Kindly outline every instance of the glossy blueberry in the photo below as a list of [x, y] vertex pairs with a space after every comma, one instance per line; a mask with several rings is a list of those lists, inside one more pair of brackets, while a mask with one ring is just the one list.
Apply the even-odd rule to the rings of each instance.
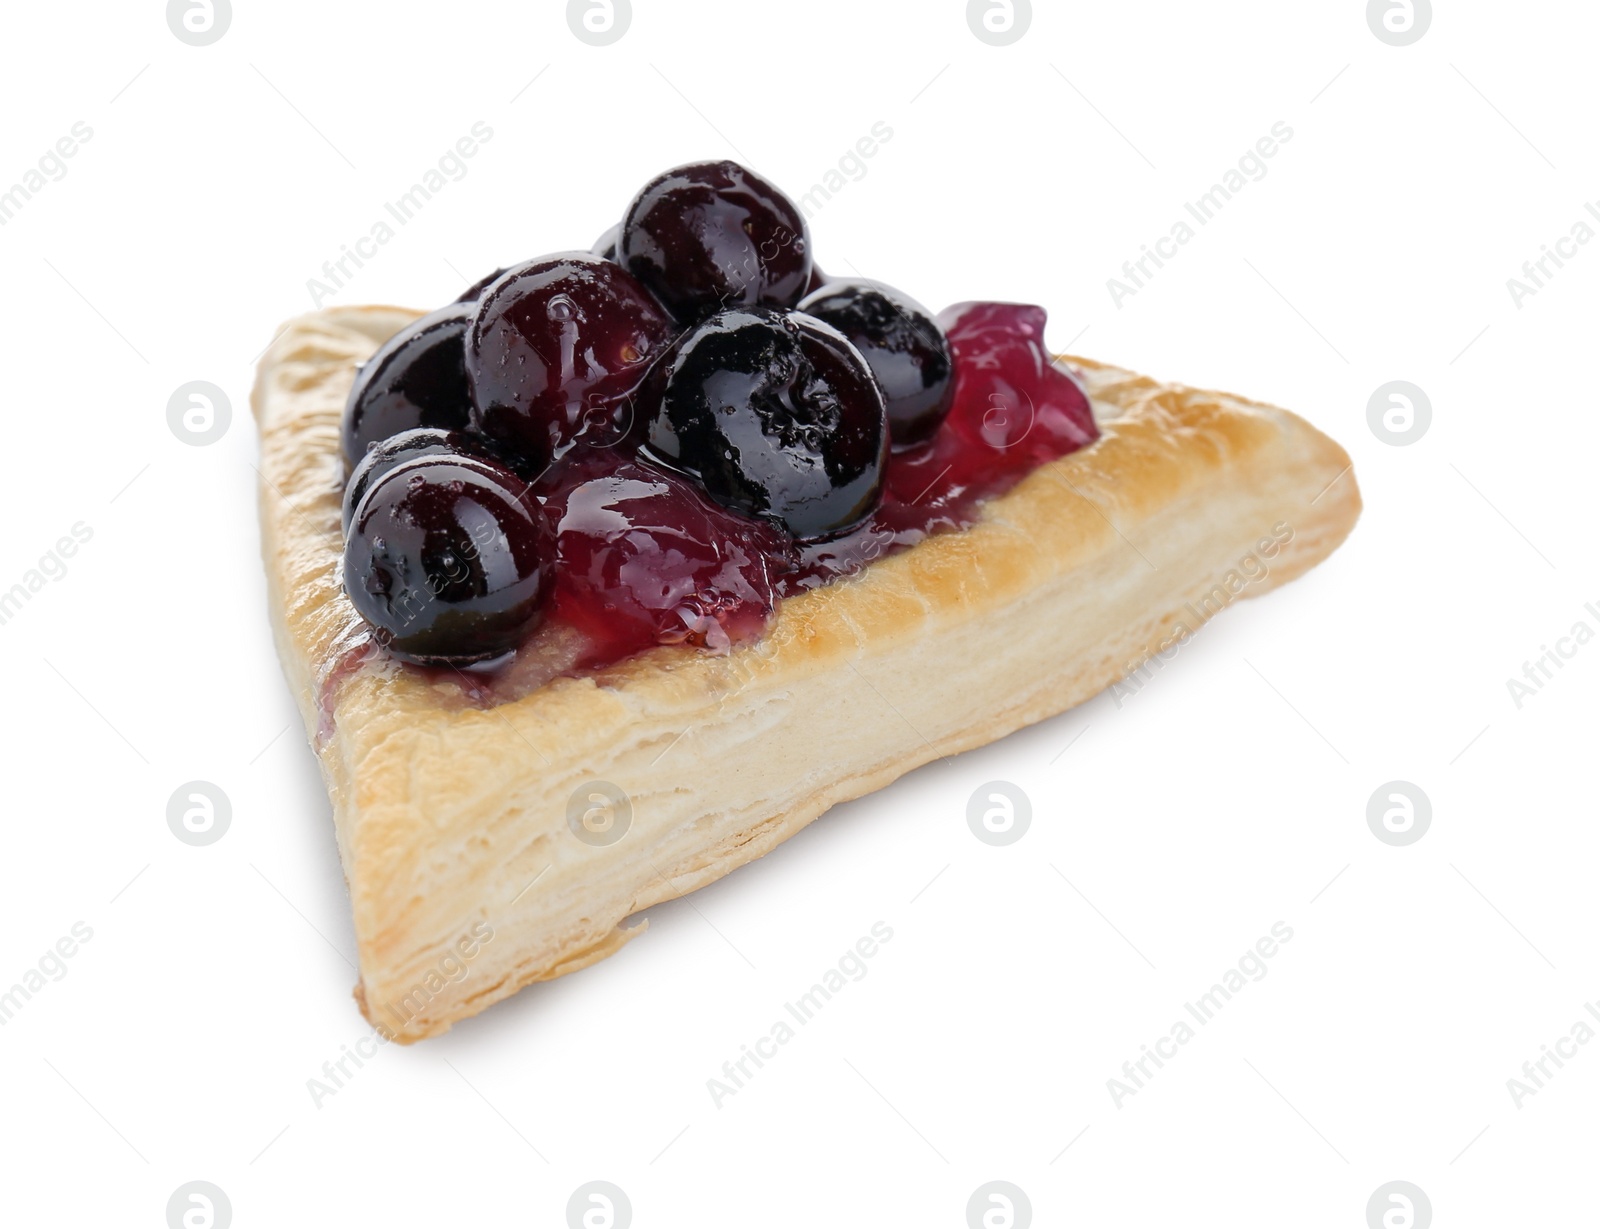
[[771, 184], [735, 162], [725, 161], [692, 164], [668, 171], [647, 185], [635, 198], [624, 215], [619, 250], [620, 262], [688, 325], [722, 308], [763, 304], [787, 307], [796, 304], [808, 288], [813, 268], [805, 220], [793, 202]]
[[629, 434], [633, 420], [632, 396], [674, 331], [668, 317], [647, 291], [618, 265], [587, 253], [568, 253], [520, 265], [495, 282], [480, 300], [466, 340], [466, 368], [476, 430], [539, 468], [580, 440], [601, 447], [610, 447]]
[[366, 454], [354, 468], [347, 483], [342, 510], [342, 528], [348, 533], [356, 509], [368, 490], [389, 472], [400, 465], [423, 457], [468, 458], [498, 462], [502, 460], [485, 440], [471, 433], [433, 428], [416, 428], [396, 435], [370, 446]]
[[471, 408], [464, 362], [464, 339], [474, 312], [470, 304], [454, 304], [424, 316], [394, 334], [359, 370], [345, 407], [342, 430], [342, 446], [347, 469], [353, 469], [366, 453], [368, 446], [418, 426], [458, 431], [467, 427]]
[[717, 504], [780, 524], [795, 538], [822, 538], [850, 527], [872, 511], [880, 495], [889, 441], [883, 398], [863, 358], [838, 331], [806, 314], [758, 306], [718, 312], [685, 336], [662, 362], [660, 405], [648, 428], [648, 450], [655, 458], [697, 479]]
[[834, 326], [852, 342], [865, 358], [884, 395], [893, 443], [901, 446], [927, 439], [936, 431], [951, 407], [955, 394], [950, 347], [931, 313], [906, 295], [882, 283], [856, 280], [832, 282], [803, 299], [799, 309]]
[[424, 665], [466, 665], [496, 658], [515, 649], [540, 620], [552, 581], [552, 546], [544, 516], [513, 471], [486, 460], [425, 456], [396, 467], [372, 485], [357, 507], [344, 558], [344, 587], [358, 613], [371, 626], [375, 640], [400, 658]]

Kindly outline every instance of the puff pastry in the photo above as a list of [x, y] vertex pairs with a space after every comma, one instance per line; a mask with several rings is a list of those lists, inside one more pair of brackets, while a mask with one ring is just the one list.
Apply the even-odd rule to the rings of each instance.
[[[1066, 360], [1084, 381], [1103, 431], [1098, 443], [1037, 469], [962, 532], [934, 536], [857, 574], [783, 601], [764, 637], [720, 656], [680, 647], [655, 648], [588, 677], [560, 677], [493, 707], [464, 703], [422, 673], [374, 657], [351, 666], [354, 614], [341, 589], [339, 422], [356, 364], [417, 313], [373, 306], [327, 310], [291, 321], [262, 358], [252, 401], [260, 432], [263, 548], [277, 645], [328, 783], [359, 944], [359, 1004], [372, 1025], [403, 1043], [434, 1036], [526, 985], [582, 968], [614, 952], [646, 927], [630, 920], [654, 904], [683, 895], [766, 853], [836, 803], [878, 789], [925, 762], [984, 744], [1089, 699], [1146, 657], [1231, 602], [1291, 580], [1327, 556], [1348, 535], [1362, 505], [1345, 450], [1291, 413], [1234, 397], [1166, 384], [1082, 359]], [[596, 780], [620, 787], [631, 803], [631, 827], [615, 844], [591, 844], [574, 836], [568, 809]], [[1241, 562], [1271, 554], [1265, 575], [1241, 582]]]

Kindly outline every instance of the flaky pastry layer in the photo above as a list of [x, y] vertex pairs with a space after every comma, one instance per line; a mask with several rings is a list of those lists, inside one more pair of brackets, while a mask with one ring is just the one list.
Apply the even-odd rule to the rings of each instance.
[[[772, 849], [834, 804], [877, 789], [929, 760], [979, 746], [1087, 700], [1229, 603], [1292, 579], [1327, 556], [1351, 530], [1362, 504], [1344, 449], [1291, 413], [1242, 399], [1168, 384], [1075, 358], [1104, 433], [1095, 445], [1036, 469], [966, 531], [934, 536], [855, 575], [783, 602], [763, 638], [720, 656], [676, 646], [653, 649], [588, 677], [561, 677], [523, 697], [487, 708], [455, 703], [421, 673], [375, 658], [349, 668], [354, 616], [341, 587], [339, 418], [358, 363], [417, 313], [372, 306], [326, 310], [291, 321], [262, 358], [252, 400], [261, 436], [261, 528], [276, 642], [328, 782], [359, 947], [358, 1002], [373, 1025], [405, 1043], [434, 1035], [524, 986], [593, 964], [645, 929], [634, 914], [702, 886]], [[568, 813], [606, 805], [596, 781], [621, 788], [632, 808], [627, 833], [610, 845], [575, 836]]]

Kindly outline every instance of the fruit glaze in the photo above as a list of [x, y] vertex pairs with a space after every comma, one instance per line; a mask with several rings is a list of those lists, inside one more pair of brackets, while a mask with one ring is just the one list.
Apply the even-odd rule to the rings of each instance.
[[451, 304], [417, 320], [385, 343], [358, 372], [343, 417], [345, 589], [359, 617], [323, 683], [324, 713], [338, 680], [380, 654], [425, 672], [447, 693], [478, 705], [517, 697], [560, 675], [595, 671], [652, 646], [674, 644], [717, 653], [759, 636], [780, 600], [848, 574], [930, 535], [971, 526], [983, 500], [1005, 492], [1036, 467], [1091, 443], [1098, 433], [1086, 394], [1043, 348], [1044, 309], [1004, 303], [962, 303], [935, 316], [901, 292], [877, 282], [826, 278], [814, 265], [805, 220], [791, 201], [763, 179], [731, 161], [677, 167], [648, 184], [591, 252], [565, 252], [492, 273]]

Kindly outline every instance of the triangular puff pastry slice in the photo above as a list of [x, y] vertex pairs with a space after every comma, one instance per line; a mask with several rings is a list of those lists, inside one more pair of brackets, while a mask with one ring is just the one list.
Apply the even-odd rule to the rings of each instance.
[[[770, 850], [836, 803], [878, 789], [929, 760], [979, 746], [1085, 701], [1228, 605], [1295, 578], [1336, 549], [1362, 507], [1347, 453], [1294, 414], [1231, 396], [1166, 384], [1083, 360], [1067, 360], [1089, 390], [1104, 435], [1092, 446], [1037, 469], [963, 532], [941, 535], [782, 604], [764, 637], [722, 656], [676, 647], [656, 648], [589, 677], [560, 677], [515, 700], [484, 708], [460, 702], [460, 689], [376, 658], [350, 665], [352, 612], [341, 588], [339, 419], [357, 364], [416, 313], [379, 307], [324, 310], [289, 323], [262, 359], [252, 401], [260, 430], [262, 542], [278, 648], [329, 786], [359, 947], [358, 1000], [371, 1024], [402, 1042], [433, 1036], [528, 984], [588, 966], [643, 931], [629, 917], [702, 886]], [[615, 843], [590, 843], [609, 821], [628, 830]], [[574, 834], [578, 815], [589, 814], [588, 841]], [[627, 796], [619, 808], [607, 799], [607, 785]]]

